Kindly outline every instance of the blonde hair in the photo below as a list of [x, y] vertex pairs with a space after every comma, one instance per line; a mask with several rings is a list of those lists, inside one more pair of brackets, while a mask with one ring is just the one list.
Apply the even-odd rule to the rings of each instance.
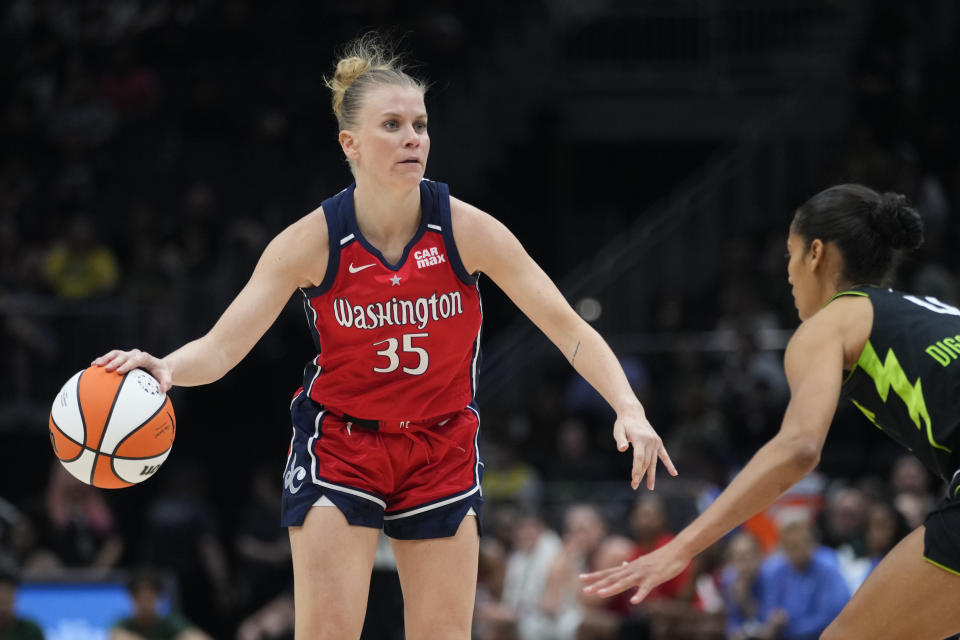
[[324, 79], [325, 84], [332, 92], [332, 107], [341, 131], [355, 126], [367, 91], [373, 87], [386, 84], [415, 88], [422, 94], [426, 92], [426, 85], [406, 73], [399, 57], [393, 53], [392, 46], [378, 32], [369, 32], [350, 42], [345, 46], [332, 77]]

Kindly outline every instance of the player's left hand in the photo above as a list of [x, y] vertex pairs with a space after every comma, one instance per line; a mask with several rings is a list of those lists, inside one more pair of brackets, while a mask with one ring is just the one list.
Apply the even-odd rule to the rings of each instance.
[[636, 491], [646, 474], [648, 489], [653, 490], [655, 485], [656, 468], [658, 458], [662, 461], [669, 473], [674, 476], [678, 474], [660, 438], [647, 419], [640, 405], [619, 414], [613, 428], [613, 436], [617, 443], [618, 451], [625, 452], [631, 445], [633, 449], [633, 458], [631, 480], [631, 487]]
[[657, 586], [680, 574], [689, 563], [692, 557], [682, 554], [674, 545], [669, 544], [618, 567], [578, 576], [586, 585], [583, 590], [585, 594], [606, 597], [615, 595], [635, 586], [639, 588], [629, 601], [633, 604], [638, 604]]

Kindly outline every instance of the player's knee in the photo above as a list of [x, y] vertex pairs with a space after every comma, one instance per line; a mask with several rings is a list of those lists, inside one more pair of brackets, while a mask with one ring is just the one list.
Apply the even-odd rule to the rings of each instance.
[[364, 619], [357, 620], [353, 617], [348, 617], [332, 611], [325, 612], [313, 612], [303, 615], [297, 614], [295, 620], [295, 640], [343, 640], [360, 638]]
[[471, 616], [443, 615], [435, 610], [432, 615], [417, 617], [411, 617], [405, 612], [405, 623], [406, 639], [411, 640], [470, 640], [471, 634]]

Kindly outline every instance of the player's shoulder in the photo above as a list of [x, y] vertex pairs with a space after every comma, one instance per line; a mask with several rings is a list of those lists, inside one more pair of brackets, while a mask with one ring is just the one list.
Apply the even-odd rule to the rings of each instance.
[[839, 345], [844, 351], [845, 367], [857, 359], [872, 330], [874, 310], [870, 298], [864, 295], [842, 295], [834, 298], [816, 313], [801, 324], [790, 341], [787, 351], [811, 351], [830, 344]]
[[480, 220], [491, 217], [491, 216], [477, 207], [452, 195], [450, 195], [450, 203], [451, 217], [454, 224], [468, 225], [475, 224]]
[[506, 231], [506, 227], [493, 216], [480, 208], [452, 196], [450, 197], [451, 223], [458, 244], [462, 241], [480, 242], [491, 239]]
[[298, 244], [302, 245], [306, 244], [314, 246], [318, 244], [327, 245], [329, 240], [329, 231], [324, 211], [321, 205], [293, 222], [278, 235]]
[[860, 291], [850, 291], [839, 294], [831, 300], [811, 318], [821, 324], [830, 325], [840, 328], [872, 322], [873, 312], [873, 303], [869, 295]]
[[298, 280], [303, 282], [297, 286], [309, 286], [305, 283], [316, 283], [321, 281], [325, 271], [326, 257], [329, 252], [329, 235], [322, 207], [318, 208], [297, 219], [276, 235], [265, 250], [264, 255], [267, 264], [275, 264], [296, 275]]

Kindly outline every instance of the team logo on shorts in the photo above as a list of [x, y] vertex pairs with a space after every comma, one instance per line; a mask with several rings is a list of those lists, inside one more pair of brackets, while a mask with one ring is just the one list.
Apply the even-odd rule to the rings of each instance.
[[[303, 481], [306, 475], [305, 467], [296, 465], [296, 453], [294, 453], [290, 464], [284, 475], [284, 488], [292, 494], [296, 494], [302, 487]], [[293, 484], [298, 481], [300, 484]]]

